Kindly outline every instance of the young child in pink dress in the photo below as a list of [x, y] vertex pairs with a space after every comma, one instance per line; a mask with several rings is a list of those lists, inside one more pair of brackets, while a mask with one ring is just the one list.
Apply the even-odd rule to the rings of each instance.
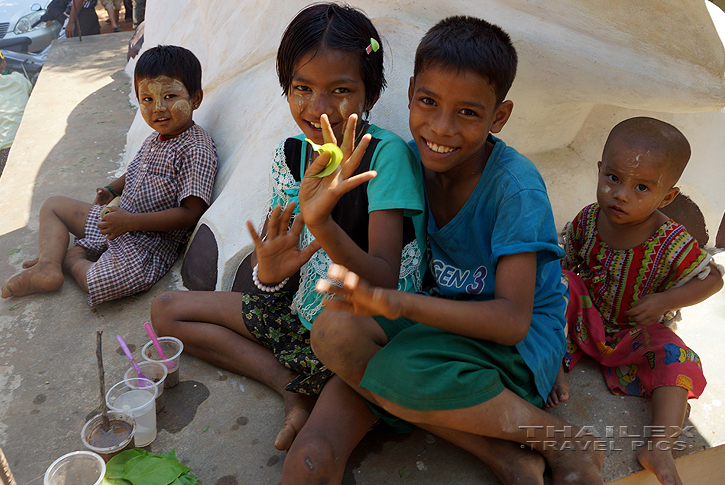
[[671, 220], [659, 210], [672, 202], [680, 190], [675, 186], [690, 157], [690, 146], [683, 134], [673, 126], [653, 118], [639, 117], [626, 120], [615, 126], [606, 141], [599, 167], [597, 202], [583, 208], [566, 231], [566, 264], [575, 272], [563, 271], [569, 283], [570, 301], [567, 309], [568, 345], [563, 367], [547, 403], [552, 406], [568, 399], [568, 387], [563, 372], [569, 371], [585, 353], [601, 364], [607, 386], [614, 394], [652, 397], [654, 426], [663, 428], [665, 433], [655, 433], [637, 453], [638, 461], [664, 484], [681, 484], [671, 452], [684, 421], [688, 398], [698, 398], [706, 384], [699, 357], [663, 322], [670, 320], [674, 310], [701, 302], [723, 287], [722, 271], [683, 226]]

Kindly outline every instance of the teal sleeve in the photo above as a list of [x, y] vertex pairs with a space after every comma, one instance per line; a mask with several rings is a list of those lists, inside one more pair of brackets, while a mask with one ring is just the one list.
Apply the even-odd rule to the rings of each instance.
[[424, 200], [422, 175], [417, 161], [411, 149], [400, 137], [384, 130], [372, 131], [373, 136], [381, 139], [372, 158], [370, 169], [377, 171], [377, 176], [368, 183], [367, 191], [368, 199], [368, 212], [381, 210], [400, 209], [405, 210], [405, 215], [410, 217], [421, 214], [425, 208]]

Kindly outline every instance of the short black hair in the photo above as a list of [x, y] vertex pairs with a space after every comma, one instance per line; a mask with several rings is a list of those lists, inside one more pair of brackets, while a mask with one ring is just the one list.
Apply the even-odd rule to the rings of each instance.
[[470, 70], [482, 77], [493, 87], [499, 104], [503, 102], [515, 78], [517, 67], [517, 54], [509, 35], [501, 28], [484, 20], [469, 16], [453, 16], [440, 21], [427, 32], [419, 44], [415, 53], [414, 76], [431, 67], [453, 68], [459, 71]]
[[605, 143], [602, 155], [604, 161], [613, 145], [621, 143], [654, 151], [661, 151], [662, 156], [663, 169], [669, 170], [672, 187], [676, 184], [690, 159], [691, 149], [689, 142], [682, 132], [669, 123], [650, 117], [633, 117], [620, 122], [612, 129]]
[[[309, 6], [300, 11], [285, 29], [277, 54], [277, 73], [284, 97], [289, 94], [296, 66], [299, 60], [309, 52], [319, 52], [329, 48], [349, 51], [358, 57], [360, 64], [360, 74], [365, 87], [365, 106], [372, 106], [379, 97], [386, 84], [384, 74], [382, 41], [377, 31], [368, 17], [362, 11], [351, 6], [333, 3], [322, 3]], [[380, 46], [376, 52], [367, 53], [366, 49], [371, 43], [371, 38], [376, 40]]]
[[198, 59], [190, 50], [180, 46], [170, 45], [159, 45], [146, 50], [139, 58], [134, 69], [134, 85], [138, 93], [138, 81], [163, 75], [182, 81], [190, 96], [201, 90], [202, 67]]

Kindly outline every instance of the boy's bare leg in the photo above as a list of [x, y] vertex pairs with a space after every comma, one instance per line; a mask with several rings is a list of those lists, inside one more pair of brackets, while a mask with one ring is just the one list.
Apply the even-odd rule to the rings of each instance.
[[156, 297], [151, 306], [151, 317], [153, 325], [159, 335], [177, 337], [184, 343], [185, 351], [221, 368], [249, 377], [277, 391], [284, 398], [285, 421], [275, 441], [275, 448], [282, 450], [289, 448], [309, 417], [315, 402], [313, 397], [286, 391], [284, 387], [298, 375], [283, 366], [271, 351], [262, 346], [247, 330], [242, 316], [242, 294], [234, 292], [167, 292]]
[[450, 410], [428, 411], [418, 411], [405, 408], [372, 393], [364, 389], [360, 389], [361, 394], [380, 405], [390, 413], [413, 423], [422, 423], [504, 440], [516, 442], [535, 450], [542, 454], [551, 468], [553, 484], [573, 484], [590, 485], [603, 483], [602, 468], [604, 453], [594, 436], [582, 433], [580, 429], [567, 422], [555, 417], [528, 403], [512, 392], [506, 389], [494, 398], [474, 406]]
[[282, 477], [282, 484], [337, 484], [341, 483], [349, 456], [374, 423], [376, 419], [360, 395], [353, 390], [338, 377], [334, 376], [325, 384], [309, 419], [295, 440], [285, 459]]
[[24, 271], [13, 277], [2, 287], [2, 298], [27, 295], [38, 292], [55, 291], [61, 287], [64, 279], [61, 265], [66, 255], [69, 241], [69, 231], [78, 237], [83, 237], [85, 233], [85, 223], [91, 204], [60, 196], [54, 196], [46, 200], [40, 210], [39, 217], [39, 254], [37, 262]]
[[652, 401], [653, 409], [652, 435], [648, 439], [648, 443], [637, 450], [637, 458], [643, 467], [655, 474], [660, 483], [670, 485], [682, 485], [671, 451], [675, 441], [679, 435], [684, 422], [687, 406], [688, 390], [674, 386], [664, 386], [654, 389]]
[[87, 279], [87, 274], [88, 270], [93, 263], [87, 259], [87, 255], [85, 249], [79, 246], [77, 246], [68, 250], [62, 264], [63, 273], [69, 274], [86, 293], [89, 293], [89, 289]]
[[472, 407], [451, 410], [433, 411], [418, 411], [405, 408], [374, 394], [359, 386], [369, 360], [386, 342], [388, 338], [372, 318], [354, 316], [345, 312], [331, 312], [325, 311], [318, 316], [313, 326], [312, 337], [313, 349], [322, 362], [365, 398], [381, 406], [392, 414], [410, 422], [436, 426], [519, 443], [539, 451], [547, 461], [552, 471], [552, 484], [593, 484], [602, 483], [602, 467], [604, 452], [596, 447], [595, 437], [584, 434], [577, 436], [578, 428], [531, 405], [507, 389], [494, 398]]
[[544, 407], [554, 407], [563, 402], [566, 402], [569, 398], [569, 385], [565, 375], [564, 366], [560, 365], [556, 379], [551, 391], [550, 392]]
[[119, 28], [118, 24], [117, 17], [118, 16], [114, 15], [114, 10], [112, 6], [105, 8], [106, 11], [108, 15], [109, 20], [113, 29], [115, 29]]
[[481, 436], [461, 431], [424, 424], [416, 423], [416, 425], [436, 435], [473, 454], [489, 466], [494, 473], [504, 485], [512, 484], [539, 485], [544, 485], [543, 475], [546, 465], [545, 458], [538, 452], [514, 442]]

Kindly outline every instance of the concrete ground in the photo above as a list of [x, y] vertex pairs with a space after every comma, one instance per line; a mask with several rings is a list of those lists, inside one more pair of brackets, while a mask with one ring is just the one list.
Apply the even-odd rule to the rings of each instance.
[[[129, 365], [115, 342], [116, 334], [123, 334], [137, 358], [148, 339], [143, 328], [153, 297], [168, 289], [181, 289], [179, 263], [150, 292], [89, 308], [81, 291], [69, 278], [58, 292], [0, 300], [0, 444], [18, 484], [40, 484], [46, 468], [59, 456], [81, 448], [80, 431], [87, 418], [97, 412], [99, 400], [95, 353], [96, 331], [102, 330], [107, 389], [120, 379]], [[94, 190], [119, 175], [127, 131], [136, 112], [129, 102], [130, 81], [124, 71], [126, 47], [131, 32], [56, 41], [31, 98], [0, 183], [0, 284], [21, 270], [21, 263], [37, 255], [38, 212], [43, 201], [55, 194], [92, 202]], [[186, 354], [181, 359], [181, 384], [166, 391], [166, 408], [158, 414], [158, 437], [147, 449], [160, 454], [175, 448], [178, 457], [206, 484], [279, 484], [285, 454], [274, 449], [273, 440], [283, 421], [282, 398], [256, 382], [215, 368]], [[381, 425], [369, 433], [350, 458], [342, 483], [364, 485], [388, 483], [414, 484], [493, 484], [499, 481], [475, 457], [420, 429], [408, 435], [396, 435]], [[551, 412], [598, 435], [608, 449], [604, 466], [605, 481], [615, 480], [641, 470], [632, 451], [652, 411], [648, 400], [613, 396], [606, 389], [596, 364], [586, 360], [571, 373], [572, 398]], [[725, 291], [706, 302], [685, 310], [679, 333], [701, 356], [709, 383], [704, 395], [693, 404], [677, 457], [725, 443], [725, 418], [721, 401], [725, 400], [725, 377], [719, 373], [725, 363], [720, 343], [725, 340]], [[690, 483], [725, 483], [725, 476], [701, 470]]]

